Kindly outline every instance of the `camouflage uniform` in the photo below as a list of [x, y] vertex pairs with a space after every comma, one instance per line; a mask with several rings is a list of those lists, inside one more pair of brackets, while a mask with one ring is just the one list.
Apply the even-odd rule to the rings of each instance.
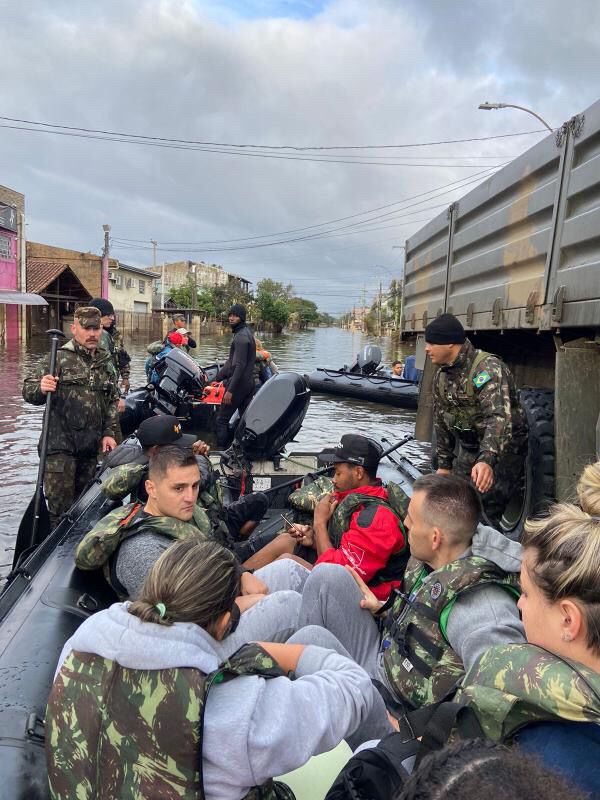
[[545, 721], [600, 722], [600, 675], [581, 664], [563, 659], [531, 644], [512, 644], [493, 647], [486, 651], [468, 673], [455, 700], [473, 711], [487, 738], [497, 742], [508, 742], [525, 724]]
[[110, 330], [103, 329], [99, 345], [110, 353], [112, 358], [118, 375], [122, 381], [128, 384], [130, 377], [130, 357], [124, 347], [122, 334], [115, 326]]
[[[203, 723], [207, 696], [212, 686], [241, 676], [252, 675], [267, 679], [284, 676], [282, 669], [260, 646], [252, 644], [243, 647], [213, 673], [206, 675], [193, 668], [180, 668], [145, 670], [128, 669], [92, 653], [70, 652], [55, 680], [49, 699], [46, 716], [46, 742], [49, 784], [53, 800], [91, 799], [108, 800], [123, 798], [130, 800], [201, 800], [205, 797], [202, 771]], [[269, 781], [262, 786], [251, 789], [246, 795], [246, 800], [295, 800], [292, 791], [282, 784]]]
[[210, 522], [204, 510], [196, 505], [191, 522], [186, 522], [170, 517], [148, 515], [143, 513], [143, 505], [138, 502], [114, 510], [101, 519], [83, 538], [77, 547], [75, 554], [75, 562], [78, 568], [84, 570], [94, 570], [102, 567], [107, 580], [120, 596], [126, 597], [127, 593], [119, 583], [115, 574], [113, 557], [122, 541], [140, 533], [152, 532], [171, 538], [175, 541], [193, 537], [204, 538], [210, 534]]
[[[102, 486], [103, 493], [112, 499], [121, 500], [131, 494], [133, 500], [141, 500], [137, 493], [141, 482], [147, 477], [148, 464], [123, 464], [114, 468]], [[225, 511], [222, 501], [222, 495], [219, 484], [213, 480], [210, 485], [200, 490], [197, 503], [208, 518], [212, 535], [220, 543], [230, 549], [231, 544], [229, 530], [225, 519]]]
[[464, 675], [464, 666], [458, 655], [453, 651], [445, 636], [447, 620], [452, 607], [462, 593], [472, 591], [476, 586], [498, 585], [518, 595], [518, 575], [506, 573], [490, 561], [478, 556], [471, 556], [453, 561], [430, 574], [430, 579], [424, 584], [423, 579], [427, 574], [425, 564], [413, 558], [408, 562], [404, 578], [405, 593], [397, 592], [392, 606], [384, 620], [382, 637], [383, 665], [388, 682], [401, 702], [411, 710], [440, 702]]
[[510, 496], [520, 487], [527, 448], [527, 426], [525, 414], [519, 403], [513, 379], [506, 365], [498, 357], [475, 350], [468, 338], [462, 346], [459, 355], [452, 365], [439, 368], [433, 379], [434, 415], [438, 468], [451, 470], [455, 474], [470, 480], [472, 467], [479, 461], [488, 464], [494, 470], [494, 486], [483, 497], [484, 508], [490, 521], [498, 523]]
[[[117, 391], [120, 395], [119, 385], [119, 378], [121, 379], [124, 391], [129, 389], [130, 369], [130, 356], [124, 348], [122, 334], [116, 327], [112, 326], [111, 331], [103, 329], [99, 343], [99, 346], [109, 352], [114, 366], [115, 380]], [[115, 439], [119, 445], [123, 440], [121, 428], [118, 421], [115, 433]]]
[[[101, 440], [105, 436], [114, 437], [118, 420], [116, 401], [118, 397], [114, 379], [114, 367], [109, 354], [99, 347], [94, 354], [71, 339], [59, 349], [57, 355], [57, 373], [59, 380], [53, 399], [49, 424], [48, 453], [44, 477], [44, 490], [53, 524], [66, 512], [94, 474]], [[40, 379], [49, 372], [49, 357], [45, 357], [32, 375], [24, 381], [23, 396], [26, 401], [35, 405], [44, 405], [47, 397], [41, 392]]]

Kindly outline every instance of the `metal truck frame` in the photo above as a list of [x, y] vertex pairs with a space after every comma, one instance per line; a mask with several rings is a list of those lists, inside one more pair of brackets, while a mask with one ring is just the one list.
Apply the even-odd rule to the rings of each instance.
[[[530, 421], [529, 479], [537, 483], [537, 498], [528, 498], [526, 512], [537, 510], [543, 498], [571, 499], [583, 465], [596, 460], [600, 430], [600, 101], [576, 116], [456, 202], [407, 240], [402, 330], [404, 337], [417, 338], [433, 318], [446, 311], [459, 317], [475, 346], [501, 356], [512, 369]], [[432, 438], [431, 379], [434, 369], [427, 358], [417, 417], [416, 436], [424, 441]]]

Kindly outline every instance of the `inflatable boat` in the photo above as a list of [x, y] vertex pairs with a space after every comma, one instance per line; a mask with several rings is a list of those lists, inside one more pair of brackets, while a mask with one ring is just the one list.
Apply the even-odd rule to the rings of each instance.
[[403, 408], [416, 409], [418, 404], [419, 388], [419, 375], [413, 364], [414, 356], [409, 357], [405, 366], [405, 378], [392, 377], [384, 374], [381, 369], [381, 352], [378, 346], [367, 345], [357, 358], [353, 365], [335, 369], [320, 367], [304, 376], [313, 392], [333, 394], [376, 402]]
[[[103, 516], [119, 504], [103, 495], [102, 486], [111, 470], [105, 468], [74, 504], [60, 524], [10, 576], [0, 596], [0, 774], [2, 778], [2, 796], [16, 800], [43, 800], [49, 797], [46, 773], [44, 717], [47, 699], [62, 646], [86, 618], [116, 601], [116, 596], [100, 572], [81, 572], [74, 566], [74, 551], [81, 538]], [[227, 501], [235, 500], [242, 489], [268, 491], [271, 501], [270, 511], [252, 536], [275, 535], [281, 527], [280, 512], [285, 509], [290, 492], [322, 466], [316, 452], [288, 452], [284, 449], [301, 427], [309, 404], [310, 392], [302, 376], [295, 373], [280, 373], [259, 390], [240, 421], [231, 450], [212, 456], [214, 465], [219, 467]], [[395, 455], [390, 465], [381, 464], [380, 475], [384, 481], [393, 479], [410, 495], [412, 483], [420, 474], [407, 459]], [[119, 447], [131, 446], [130, 440]]]

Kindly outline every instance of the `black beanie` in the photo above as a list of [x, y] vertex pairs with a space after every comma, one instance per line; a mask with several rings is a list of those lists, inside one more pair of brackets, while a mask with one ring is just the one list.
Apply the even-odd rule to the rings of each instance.
[[228, 314], [232, 314], [239, 317], [243, 323], [246, 321], [246, 308], [242, 305], [238, 303], [234, 303], [231, 307], [228, 312]]
[[89, 307], [93, 307], [99, 310], [102, 316], [114, 314], [114, 308], [111, 302], [104, 298], [93, 298], [88, 304]]
[[466, 335], [463, 327], [461, 323], [454, 315], [446, 313], [441, 315], [428, 324], [425, 330], [425, 339], [427, 343], [434, 344], [461, 344], [465, 341]]

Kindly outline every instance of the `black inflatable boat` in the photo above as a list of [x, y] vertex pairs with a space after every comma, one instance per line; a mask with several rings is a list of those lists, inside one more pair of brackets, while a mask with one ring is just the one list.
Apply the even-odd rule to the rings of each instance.
[[[103, 495], [102, 484], [111, 470], [105, 470], [76, 502], [58, 527], [20, 566], [0, 594], [0, 756], [1, 796], [15, 800], [41, 800], [49, 797], [44, 750], [44, 713], [57, 662], [64, 643], [87, 617], [115, 602], [116, 598], [100, 572], [80, 572], [74, 565], [74, 550], [85, 533], [116, 504]], [[283, 449], [300, 428], [309, 404], [310, 393], [303, 378], [295, 373], [279, 373], [260, 390], [246, 411], [237, 429], [234, 444], [221, 465], [223, 481], [231, 501], [237, 498], [239, 485], [245, 484], [246, 490], [269, 490], [272, 498], [270, 510], [254, 535], [259, 536], [281, 529], [280, 511], [284, 509], [290, 492], [321, 465], [315, 452], [293, 452], [288, 455]], [[410, 494], [412, 483], [420, 475], [407, 459], [395, 455], [392, 466], [381, 464], [380, 474], [384, 481], [393, 479]], [[130, 440], [119, 447], [131, 446]]]
[[320, 367], [304, 376], [312, 391], [322, 393], [352, 397], [409, 409], [416, 409], [418, 404], [419, 388], [418, 381], [388, 376], [381, 372], [381, 352], [378, 346], [367, 345], [352, 366], [335, 369]]

